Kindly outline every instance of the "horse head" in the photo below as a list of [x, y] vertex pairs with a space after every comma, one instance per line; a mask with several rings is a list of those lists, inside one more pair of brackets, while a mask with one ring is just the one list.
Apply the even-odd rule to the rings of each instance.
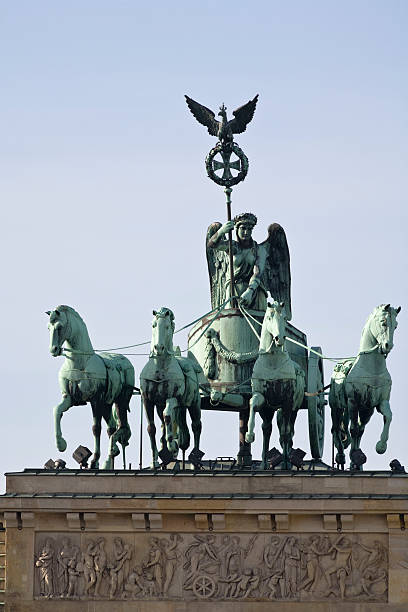
[[68, 313], [64, 306], [59, 306], [51, 311], [46, 312], [49, 316], [48, 328], [50, 332], [50, 352], [52, 356], [60, 356], [62, 353], [62, 347], [64, 343], [69, 337], [71, 332], [70, 327], [70, 323]]
[[270, 344], [270, 348], [274, 347], [282, 347], [285, 341], [287, 316], [284, 304], [285, 303], [274, 300], [272, 304], [268, 302], [264, 318], [262, 332], [268, 332], [270, 336], [269, 342]]
[[175, 326], [173, 313], [169, 308], [163, 307], [158, 311], [153, 310], [152, 333], [151, 352], [151, 356], [160, 356], [166, 354], [173, 354], [173, 335]]
[[387, 355], [393, 347], [393, 340], [394, 332], [398, 324], [396, 318], [402, 307], [395, 308], [388, 304], [381, 304], [380, 306], [376, 307], [369, 319], [368, 326], [370, 332], [375, 339], [382, 354]]

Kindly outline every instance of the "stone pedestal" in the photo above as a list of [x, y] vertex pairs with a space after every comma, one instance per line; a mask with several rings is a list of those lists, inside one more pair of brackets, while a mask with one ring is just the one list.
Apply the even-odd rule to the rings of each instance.
[[74, 612], [78, 611], [203, 612], [265, 612], [269, 610], [315, 612], [393, 610], [408, 610], [408, 476], [379, 472], [350, 473], [254, 472], [211, 472], [189, 473], [121, 471], [113, 472], [27, 470], [7, 475], [7, 493], [0, 497], [0, 511], [6, 530], [6, 610], [13, 612]]

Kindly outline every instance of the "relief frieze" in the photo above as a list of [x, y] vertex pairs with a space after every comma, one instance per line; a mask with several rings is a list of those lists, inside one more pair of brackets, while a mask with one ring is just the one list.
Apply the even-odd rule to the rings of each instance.
[[192, 534], [173, 533], [154, 535], [148, 533], [103, 535], [36, 533], [34, 594], [36, 598], [131, 600], [143, 599], [305, 601], [343, 600], [354, 601], [387, 601], [388, 589], [388, 554], [384, 535], [360, 534], [215, 534], [211, 532]]

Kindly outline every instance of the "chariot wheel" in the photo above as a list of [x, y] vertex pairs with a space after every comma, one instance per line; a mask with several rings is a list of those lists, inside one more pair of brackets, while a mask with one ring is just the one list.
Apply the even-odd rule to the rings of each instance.
[[[311, 454], [313, 459], [320, 460], [323, 454], [324, 442], [325, 416], [325, 406], [327, 402], [324, 395], [320, 394], [321, 395], [307, 396], [308, 421], [309, 425], [309, 438]], [[323, 389], [324, 383], [323, 359], [314, 353], [310, 352], [308, 360], [307, 389], [308, 393], [313, 394]], [[312, 347], [313, 350], [321, 353], [321, 347]]]
[[216, 589], [216, 585], [214, 580], [210, 577], [206, 575], [201, 575], [196, 578], [193, 582], [192, 589], [194, 593], [198, 598], [203, 599], [207, 599], [213, 596]]

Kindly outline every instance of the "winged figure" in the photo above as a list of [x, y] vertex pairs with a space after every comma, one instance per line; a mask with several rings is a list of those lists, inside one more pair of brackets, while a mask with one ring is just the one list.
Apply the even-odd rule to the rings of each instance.
[[228, 120], [227, 117], [226, 108], [223, 103], [218, 114], [221, 118], [220, 121], [217, 120], [213, 111], [190, 98], [189, 96], [185, 95], [187, 104], [190, 110], [199, 123], [207, 127], [210, 135], [217, 136], [221, 144], [225, 145], [233, 142], [233, 135], [244, 132], [248, 123], [252, 120], [258, 99], [258, 93], [254, 98], [234, 111], [233, 112], [234, 119]]
[[277, 301], [284, 302], [288, 320], [291, 320], [291, 283], [289, 250], [284, 229], [279, 224], [274, 223], [269, 226], [266, 240], [258, 244], [252, 238], [252, 231], [257, 221], [256, 216], [251, 213], [244, 213], [236, 216], [233, 221], [228, 221], [222, 225], [218, 222], [212, 223], [207, 230], [206, 243], [207, 258], [210, 283], [212, 309], [220, 306], [231, 295], [229, 265], [229, 248], [227, 234], [235, 227], [237, 240], [233, 240], [233, 259], [235, 283], [235, 294], [239, 297], [241, 305], [256, 310], [266, 310], [268, 292]]

